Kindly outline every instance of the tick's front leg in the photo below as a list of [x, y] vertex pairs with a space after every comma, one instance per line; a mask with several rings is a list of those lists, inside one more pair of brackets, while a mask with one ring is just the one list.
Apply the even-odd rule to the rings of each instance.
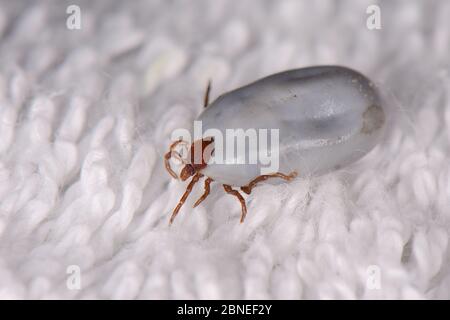
[[172, 224], [176, 216], [184, 203], [191, 192], [194, 186], [202, 176], [202, 174], [198, 173], [196, 174], [195, 174], [187, 187], [185, 192], [179, 201], [178, 205], [177, 205], [172, 214], [169, 224]]
[[233, 188], [229, 185], [224, 184], [223, 186], [225, 191], [229, 194], [233, 195], [239, 199], [242, 209], [242, 212], [240, 222], [241, 223], [243, 222], [246, 216], [247, 212], [247, 210], [244, 198], [242, 196], [238, 191], [231, 189]]
[[178, 179], [178, 177], [175, 172], [171, 169], [170, 163], [169, 161], [174, 154], [175, 156], [175, 157], [184, 163], [185, 162], [182, 158], [180, 154], [176, 151], [173, 150], [177, 145], [181, 143], [186, 144], [186, 142], [180, 139], [174, 142], [170, 145], [169, 150], [164, 156], [164, 160], [165, 166], [166, 169], [169, 173], [174, 179]]
[[296, 171], [294, 171], [287, 175], [279, 172], [267, 175], [262, 175], [258, 177], [253, 180], [248, 184], [245, 186], [241, 187], [241, 190], [247, 194], [250, 194], [252, 190], [258, 183], [266, 180], [270, 178], [280, 178], [289, 181], [293, 179], [298, 175]]

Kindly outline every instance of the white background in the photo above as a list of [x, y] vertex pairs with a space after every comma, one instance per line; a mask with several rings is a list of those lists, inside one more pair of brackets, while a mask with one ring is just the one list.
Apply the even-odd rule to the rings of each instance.
[[[316, 298], [450, 298], [450, 277], [448, 240], [450, 216], [450, 79], [450, 2], [446, 1], [107, 1], [5, 1], [0, 1], [0, 298], [109, 298], [143, 299], [280, 298], [295, 299]], [[162, 156], [170, 142], [170, 132], [179, 127], [189, 128], [202, 108], [202, 98], [208, 78], [213, 79], [212, 99], [224, 92], [277, 71], [319, 64], [343, 64], [366, 74], [384, 88], [396, 113], [381, 144], [359, 163], [325, 176], [257, 187], [247, 201], [249, 212], [244, 225], [239, 225], [240, 204], [215, 184], [211, 195], [199, 208], [190, 207], [203, 190], [198, 186], [170, 229], [167, 220], [187, 184], [171, 179], [163, 167]], [[81, 7], [81, 30], [66, 29], [66, 7], [72, 3]], [[366, 8], [373, 3], [381, 7], [381, 30], [366, 29]], [[79, 290], [75, 284], [72, 264], [79, 267], [81, 279]]]

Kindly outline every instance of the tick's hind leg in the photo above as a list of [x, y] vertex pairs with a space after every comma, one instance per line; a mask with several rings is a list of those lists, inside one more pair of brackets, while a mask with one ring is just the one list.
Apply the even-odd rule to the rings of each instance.
[[178, 152], [173, 150], [178, 144], [182, 143], [186, 144], [186, 142], [180, 139], [174, 142], [170, 145], [169, 150], [164, 156], [164, 160], [165, 166], [166, 169], [173, 178], [178, 179], [178, 177], [174, 171], [171, 168], [169, 161], [172, 156], [176, 157], [176, 158], [184, 163], [184, 161], [181, 156]]
[[195, 208], [197, 206], [207, 198], [210, 192], [210, 184], [214, 180], [208, 177], [205, 181], [204, 188], [204, 192], [202, 196], [196, 201], [193, 207]]
[[211, 88], [211, 80], [208, 80], [208, 82], [206, 90], [204, 97], [204, 108], [206, 108], [208, 106], [209, 102], [209, 96]]
[[252, 190], [258, 183], [266, 180], [270, 178], [280, 178], [289, 181], [293, 179], [297, 176], [297, 173], [298, 172], [294, 171], [287, 175], [279, 172], [267, 175], [262, 175], [258, 177], [253, 180], [248, 184], [245, 186], [241, 187], [241, 190], [247, 194], [250, 194]]
[[242, 196], [238, 191], [231, 189], [233, 188], [229, 185], [224, 184], [223, 186], [225, 191], [229, 194], [233, 195], [239, 199], [242, 209], [242, 212], [240, 222], [241, 223], [243, 222], [246, 216], [247, 212], [247, 210], [244, 198]]
[[172, 224], [176, 216], [184, 203], [191, 192], [194, 186], [202, 176], [202, 174], [198, 173], [194, 175], [186, 189], [185, 193], [183, 195], [179, 201], [178, 205], [177, 205], [172, 214], [169, 224]]

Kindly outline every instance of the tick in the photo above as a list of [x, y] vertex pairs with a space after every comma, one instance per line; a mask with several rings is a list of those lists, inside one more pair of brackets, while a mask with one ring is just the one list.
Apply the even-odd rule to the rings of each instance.
[[[184, 165], [180, 175], [182, 182], [192, 177], [185, 191], [170, 217], [170, 224], [174, 220], [196, 183], [204, 176], [204, 194], [195, 202], [194, 208], [207, 198], [210, 192], [210, 186], [213, 181], [220, 183], [225, 192], [237, 198], [241, 205], [241, 214], [240, 223], [244, 222], [247, 212], [246, 203], [240, 191], [249, 195], [256, 185], [268, 179], [277, 178], [288, 181], [298, 177], [315, 176], [339, 169], [363, 157], [378, 143], [385, 123], [385, 114], [380, 95], [375, 85], [367, 78], [358, 72], [341, 66], [319, 66], [286, 71], [269, 76], [219, 96], [216, 100], [209, 104], [210, 82], [208, 84], [204, 98], [204, 111], [198, 116], [197, 121], [201, 121], [203, 129], [214, 129], [226, 136], [228, 130], [260, 130], [275, 129], [278, 133], [278, 148], [277, 152], [278, 170], [265, 174], [261, 174], [265, 164], [260, 161], [256, 163], [242, 163], [242, 155], [236, 154], [231, 162], [217, 163], [209, 161], [216, 154], [218, 142], [212, 136], [206, 136], [190, 144], [182, 140], [173, 142], [164, 157], [166, 169], [173, 178], [179, 178], [170, 165], [171, 156], [179, 159]], [[265, 152], [271, 155], [275, 154], [268, 147], [260, 144], [255, 148], [245, 147], [243, 158], [247, 159]], [[176, 148], [183, 144], [189, 147], [188, 157], [183, 158]], [[228, 141], [220, 144], [225, 149]]]

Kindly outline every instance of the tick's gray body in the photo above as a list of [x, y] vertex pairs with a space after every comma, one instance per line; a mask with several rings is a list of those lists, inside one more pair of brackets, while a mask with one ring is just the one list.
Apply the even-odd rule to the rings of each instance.
[[[344, 166], [362, 157], [375, 146], [384, 123], [384, 115], [379, 94], [371, 81], [359, 73], [347, 68], [335, 66], [321, 66], [292, 70], [272, 75], [222, 95], [209, 105], [197, 119], [202, 121], [203, 133], [208, 129], [218, 129], [224, 136], [224, 150], [226, 150], [226, 129], [272, 129], [279, 129], [279, 168], [275, 170], [287, 174], [296, 170], [300, 176], [319, 174]], [[266, 151], [261, 149], [248, 149], [248, 140], [245, 153], [235, 157], [246, 158], [247, 164], [223, 164], [209, 163], [202, 173], [221, 183], [237, 186], [243, 186], [261, 174], [262, 163], [248, 164], [249, 155], [255, 152]]]

